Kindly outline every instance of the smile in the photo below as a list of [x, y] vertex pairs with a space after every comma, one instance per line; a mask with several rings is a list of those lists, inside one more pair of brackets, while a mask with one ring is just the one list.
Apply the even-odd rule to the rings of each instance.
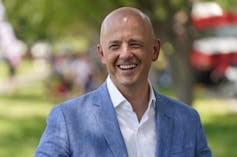
[[136, 68], [137, 65], [135, 64], [121, 64], [123, 65], [119, 65], [118, 67], [123, 70], [127, 70], [131, 69]]

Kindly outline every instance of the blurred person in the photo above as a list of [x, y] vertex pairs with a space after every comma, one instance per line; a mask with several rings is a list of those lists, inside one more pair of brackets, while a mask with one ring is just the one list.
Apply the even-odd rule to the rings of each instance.
[[8, 73], [9, 79], [13, 79], [16, 74], [16, 65], [13, 64], [9, 58], [4, 56], [3, 59], [5, 62], [8, 68]]
[[[51, 72], [49, 76], [50, 79], [47, 79], [47, 87], [49, 87], [49, 92], [53, 92], [49, 94], [51, 94], [55, 95], [57, 99], [58, 98], [65, 98], [71, 96], [73, 87], [73, 81], [74, 77], [73, 74], [74, 72], [71, 66], [72, 63], [74, 59], [72, 52], [68, 51], [64, 51], [62, 52], [61, 52], [57, 55], [52, 54], [49, 61], [50, 63], [51, 68]], [[56, 87], [55, 85], [56, 82]]]
[[74, 72], [75, 77], [74, 79], [74, 83], [77, 89], [78, 87], [80, 92], [82, 94], [83, 94], [90, 91], [95, 88], [94, 87], [92, 78], [94, 71], [95, 73], [92, 62], [88, 57], [88, 54], [84, 53], [83, 54], [79, 54], [76, 56], [75, 57], [71, 65], [71, 68]]
[[211, 152], [208, 146], [204, 132], [198, 113], [192, 108], [187, 105], [167, 97], [154, 90], [148, 78], [148, 76], [152, 62], [157, 60], [159, 53], [160, 45], [160, 41], [155, 38], [154, 32], [149, 17], [136, 8], [123, 7], [115, 10], [107, 15], [101, 25], [100, 42], [97, 47], [99, 56], [102, 63], [106, 65], [108, 76], [102, 85], [97, 89], [83, 96], [65, 102], [53, 108], [47, 120], [47, 125], [39, 144], [35, 154], [36, 157], [51, 157], [55, 156], [76, 157], [88, 156], [105, 157], [165, 157], [175, 156], [180, 157], [211, 157]]
[[15, 76], [17, 68], [18, 65], [20, 64], [22, 55], [26, 52], [26, 45], [21, 41], [16, 38], [15, 33], [13, 29], [11, 24], [8, 21], [6, 17], [5, 9], [3, 5], [2, 0], [0, 0], [0, 48], [2, 49], [3, 53], [3, 57], [8, 67], [9, 71], [9, 78], [11, 79]]

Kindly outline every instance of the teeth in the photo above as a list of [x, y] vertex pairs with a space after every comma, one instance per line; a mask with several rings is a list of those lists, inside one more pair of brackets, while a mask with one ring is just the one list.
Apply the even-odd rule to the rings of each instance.
[[136, 65], [134, 64], [126, 64], [118, 66], [122, 69], [126, 69], [124, 70], [128, 69], [131, 69], [136, 67]]

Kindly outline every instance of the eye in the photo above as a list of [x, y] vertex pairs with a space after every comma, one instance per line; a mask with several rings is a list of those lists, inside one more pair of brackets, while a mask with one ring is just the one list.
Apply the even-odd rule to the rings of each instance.
[[139, 43], [135, 42], [131, 43], [130, 42], [130, 47], [133, 48], [137, 49], [135, 48], [141, 48], [143, 46]]
[[120, 45], [118, 44], [111, 44], [110, 46], [109, 44], [109, 49], [114, 50], [115, 50], [119, 49]]

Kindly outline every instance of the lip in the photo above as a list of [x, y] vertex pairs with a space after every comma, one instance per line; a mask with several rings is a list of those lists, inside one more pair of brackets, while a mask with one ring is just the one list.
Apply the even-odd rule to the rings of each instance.
[[137, 66], [137, 64], [122, 64], [118, 65], [118, 68], [122, 70], [132, 70], [136, 68]]
[[138, 64], [119, 64], [121, 65], [117, 65], [117, 68], [121, 74], [129, 76], [127, 75], [130, 75], [134, 74], [134, 73], [138, 66]]

